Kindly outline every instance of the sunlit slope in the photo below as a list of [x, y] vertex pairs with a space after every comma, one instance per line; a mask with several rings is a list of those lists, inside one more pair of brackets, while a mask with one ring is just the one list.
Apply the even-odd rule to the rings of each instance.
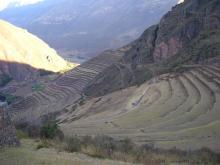
[[[14, 26], [2, 20], [0, 20], [0, 60], [3, 62], [8, 62], [28, 65], [36, 69], [42, 69], [47, 71], [58, 72], [64, 70], [68, 68], [67, 62], [58, 55], [55, 50], [51, 48], [44, 42], [42, 40], [31, 34], [25, 30]], [[10, 72], [6, 66], [3, 70], [3, 72]]]
[[139, 143], [147, 143], [154, 144], [158, 147], [171, 148], [176, 146], [182, 149], [195, 149], [205, 146], [219, 152], [220, 148], [219, 142], [220, 136], [220, 65], [208, 65], [204, 66], [193, 66], [190, 70], [180, 74], [166, 74], [152, 80], [138, 87], [133, 87], [101, 97], [86, 101], [82, 104], [69, 107], [69, 111], [59, 118], [62, 128], [66, 134], [71, 135], [75, 134], [80, 135], [106, 134], [120, 139], [128, 137]]

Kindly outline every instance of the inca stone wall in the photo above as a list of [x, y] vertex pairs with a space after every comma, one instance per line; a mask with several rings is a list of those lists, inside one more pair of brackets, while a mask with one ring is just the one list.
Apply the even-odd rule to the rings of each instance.
[[17, 146], [19, 145], [19, 141], [17, 140], [14, 126], [12, 125], [9, 117], [7, 113], [6, 108], [7, 104], [5, 103], [0, 103], [0, 146]]

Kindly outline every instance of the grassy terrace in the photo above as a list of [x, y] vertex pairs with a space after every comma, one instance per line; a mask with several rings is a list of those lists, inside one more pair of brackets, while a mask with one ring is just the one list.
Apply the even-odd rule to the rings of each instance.
[[139, 144], [150, 143], [154, 143], [156, 147], [169, 148], [176, 147], [185, 150], [192, 150], [204, 147], [208, 147], [215, 151], [220, 152], [220, 146], [219, 142], [220, 134], [220, 113], [219, 109], [220, 103], [220, 65], [210, 66], [206, 66], [196, 66], [180, 74], [168, 74], [160, 76], [152, 83], [148, 82], [141, 85], [132, 87], [106, 95], [102, 97], [95, 98], [85, 101], [83, 105], [74, 104], [74, 110], [69, 106], [67, 112], [58, 117], [62, 129], [66, 135], [85, 135], [104, 134], [118, 139], [122, 139], [128, 137]]

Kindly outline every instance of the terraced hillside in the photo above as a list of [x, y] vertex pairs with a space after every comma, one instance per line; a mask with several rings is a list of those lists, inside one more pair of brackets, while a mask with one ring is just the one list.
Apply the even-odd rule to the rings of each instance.
[[[156, 147], [169, 148], [175, 146], [179, 148], [188, 150], [200, 148], [204, 146], [208, 147], [220, 153], [220, 146], [219, 142], [220, 136], [220, 101], [220, 62], [219, 58], [220, 32], [219, 8], [220, 4], [218, 0], [186, 0], [184, 3], [174, 7], [173, 10], [164, 16], [159, 24], [148, 28], [141, 37], [127, 46], [114, 51], [109, 50], [65, 74], [60, 76], [52, 82], [47, 84], [44, 89], [30, 94], [22, 100], [11, 105], [9, 109], [12, 113], [13, 120], [18, 124], [25, 122], [32, 124], [38, 124], [40, 120], [50, 116], [56, 114], [60, 125], [66, 135], [84, 135], [105, 134], [113, 137], [119, 139], [128, 137], [140, 144], [145, 143], [155, 144]], [[174, 72], [178, 68], [187, 70], [183, 72]]]
[[[184, 64], [185, 59], [184, 55], [177, 54], [181, 52], [187, 53], [187, 62], [193, 63], [203, 61], [199, 59], [204, 56], [201, 50], [208, 50], [208, 55], [205, 59], [219, 55], [220, 50], [218, 48], [220, 44], [219, 37], [219, 32], [220, 22], [218, 18], [220, 5], [218, 0], [214, 0], [208, 1], [188, 0], [181, 4], [176, 6], [161, 19], [160, 23], [147, 29], [139, 39], [126, 46], [114, 51], [107, 51], [93, 59], [92, 59], [73, 70], [61, 76], [53, 82], [48, 84], [43, 90], [31, 94], [21, 101], [13, 104], [10, 108], [14, 115], [16, 121], [31, 121], [47, 114], [61, 111], [67, 106], [82, 98], [84, 94], [91, 96], [98, 96], [107, 94], [133, 85], [140, 84], [151, 77], [155, 76], [154, 72], [156, 72], [159, 67], [159, 74], [169, 71], [172, 67], [180, 64]], [[168, 70], [164, 69], [161, 64], [163, 60], [167, 61], [170, 60], [171, 62], [165, 66]], [[178, 58], [173, 63], [171, 58], [175, 56]], [[195, 51], [184, 52], [185, 49], [189, 50], [189, 47]], [[156, 57], [165, 54], [161, 60]], [[198, 25], [203, 28], [197, 28]], [[211, 50], [205, 48], [208, 46]], [[178, 27], [173, 25], [178, 24]], [[181, 61], [176, 64], [176, 61]], [[197, 60], [192, 60], [196, 58]]]
[[34, 92], [25, 97], [22, 101], [19, 101], [13, 104], [9, 107], [9, 111], [11, 111], [12, 117], [17, 123], [24, 122], [30, 122], [32, 123], [39, 122], [39, 118], [49, 114], [53, 114], [59, 112], [67, 106], [74, 103], [78, 100], [83, 97], [82, 94], [83, 89], [100, 73], [108, 67], [120, 59], [124, 54], [124, 52], [130, 47], [124, 47], [116, 51], [107, 51], [95, 58], [89, 61], [62, 75], [52, 82], [48, 83], [42, 90]]
[[158, 147], [167, 148], [176, 147], [187, 150], [200, 148], [204, 146], [208, 147], [216, 151], [220, 152], [220, 143], [219, 145], [220, 134], [220, 64], [212, 65], [190, 66], [190, 70], [183, 73], [171, 73], [160, 76], [138, 87], [134, 86], [105, 96], [92, 99], [87, 101], [80, 105], [76, 104], [69, 106], [68, 111], [59, 117], [59, 122], [65, 134], [70, 135], [88, 135], [105, 134], [113, 137], [119, 139], [128, 137], [138, 143], [147, 143], [154, 144]]

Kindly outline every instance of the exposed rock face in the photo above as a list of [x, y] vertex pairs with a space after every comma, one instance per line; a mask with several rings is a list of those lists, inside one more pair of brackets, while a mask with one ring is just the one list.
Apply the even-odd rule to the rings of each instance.
[[173, 56], [175, 56], [182, 47], [182, 44], [180, 40], [179, 42], [179, 39], [174, 37], [174, 38], [169, 39], [167, 42], [166, 44], [166, 42], [162, 42], [157, 45], [156, 46], [154, 50], [154, 51], [153, 55], [155, 60], [160, 60], [167, 59]]
[[17, 146], [19, 145], [19, 141], [17, 140], [14, 126], [11, 123], [9, 117], [6, 111], [5, 112], [5, 108], [6, 104], [2, 104], [1, 102], [0, 109], [0, 146]]
[[187, 63], [195, 63], [207, 60], [208, 58], [220, 55], [220, 0], [186, 0], [178, 5], [177, 5], [161, 19], [160, 23], [147, 29], [140, 38], [128, 45], [130, 48], [118, 63], [112, 65], [97, 77], [97, 81], [92, 82], [85, 92], [89, 95], [98, 96], [114, 91], [118, 89], [125, 88], [131, 85], [140, 84], [144, 81], [154, 76], [168, 71], [177, 66]]
[[164, 60], [176, 55], [182, 48], [186, 48], [192, 41], [192, 40], [197, 38], [201, 34], [207, 31], [216, 30], [220, 28], [220, 18], [219, 20], [220, 13], [219, 0], [213, 0], [209, 1], [207, 0], [186, 0], [185, 2], [173, 8], [173, 10], [167, 13], [161, 20], [158, 26], [159, 28], [157, 34], [157, 38], [155, 43], [155, 47], [153, 55], [156, 62], [157, 61]]
[[43, 70], [53, 72], [58, 72], [64, 70], [68, 68], [67, 62], [58, 55], [55, 50], [54, 50], [41, 40], [33, 35], [29, 33], [25, 30], [14, 26], [0, 19], [0, 74], [6, 74], [10, 76], [16, 80], [23, 80], [36, 75], [38, 70]]

